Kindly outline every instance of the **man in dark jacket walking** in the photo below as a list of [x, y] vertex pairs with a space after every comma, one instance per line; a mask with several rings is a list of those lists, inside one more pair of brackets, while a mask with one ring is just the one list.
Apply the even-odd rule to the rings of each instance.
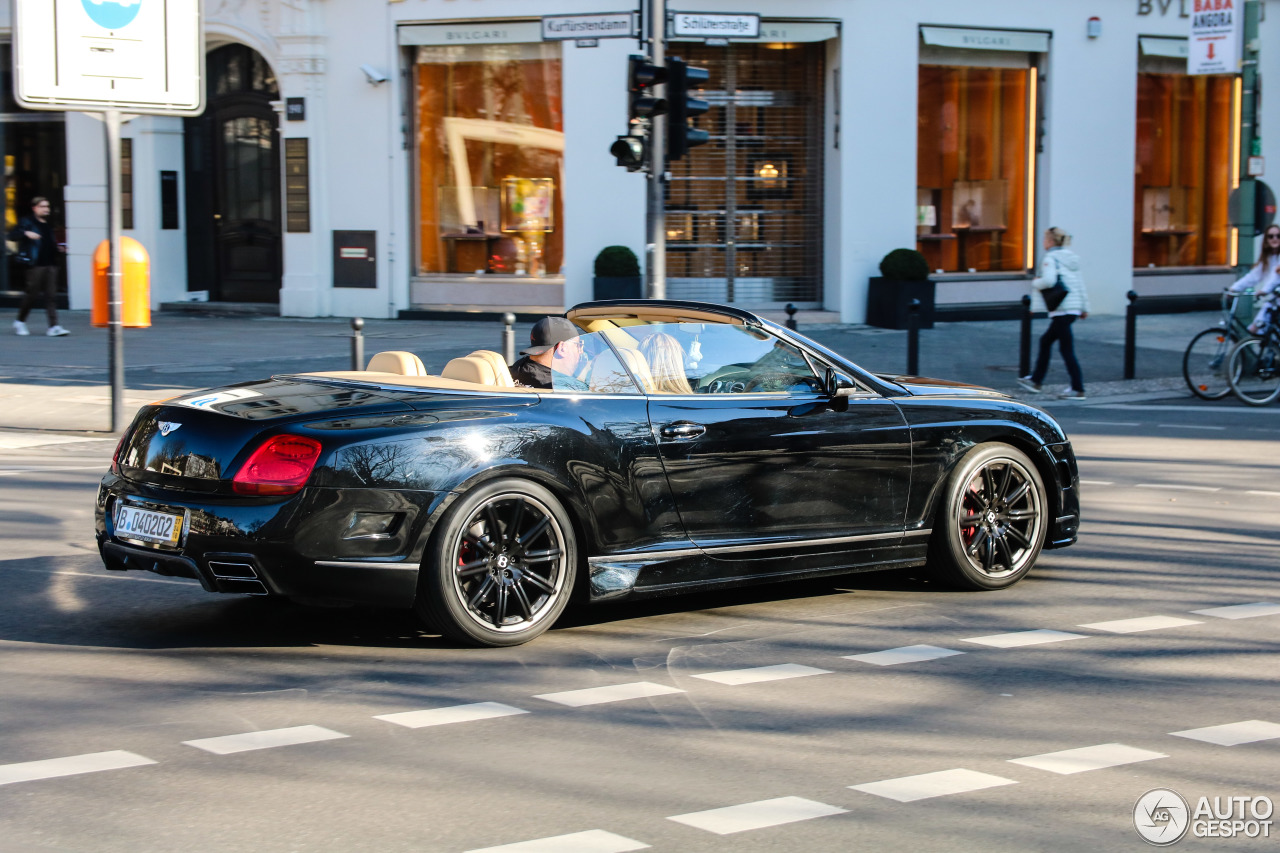
[[24, 336], [29, 335], [26, 320], [34, 303], [43, 295], [48, 322], [47, 335], [55, 337], [70, 334], [57, 323], [56, 294], [59, 246], [58, 248], [50, 219], [51, 206], [47, 198], [37, 196], [32, 201], [32, 214], [22, 219], [12, 234], [19, 240], [19, 255], [28, 260], [24, 293], [17, 318], [13, 324], [15, 335]]

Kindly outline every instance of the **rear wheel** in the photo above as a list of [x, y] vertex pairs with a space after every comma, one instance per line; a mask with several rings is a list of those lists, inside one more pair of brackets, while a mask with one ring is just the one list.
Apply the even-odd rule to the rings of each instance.
[[415, 609], [431, 626], [454, 639], [475, 645], [510, 646], [527, 642], [547, 630], [564, 610], [573, 589], [577, 557], [572, 525], [562, 505], [548, 489], [526, 480], [504, 479], [480, 485], [462, 497], [448, 510], [428, 545]]
[[1280, 352], [1275, 345], [1261, 339], [1253, 338], [1241, 342], [1233, 350], [1229, 358], [1228, 374], [1231, 390], [1245, 403], [1257, 406], [1266, 405], [1280, 396]]
[[981, 444], [968, 454], [951, 475], [939, 508], [929, 549], [929, 566], [944, 580], [964, 589], [1000, 589], [1016, 583], [1030, 570], [1042, 548], [1047, 529], [1048, 506], [1043, 482], [1035, 467], [1025, 454], [1005, 444]]
[[1224, 328], [1211, 328], [1198, 333], [1191, 341], [1184, 353], [1183, 362], [1183, 373], [1185, 381], [1194, 395], [1208, 400], [1217, 400], [1229, 395], [1231, 391], [1227, 376], [1227, 367], [1233, 340]]

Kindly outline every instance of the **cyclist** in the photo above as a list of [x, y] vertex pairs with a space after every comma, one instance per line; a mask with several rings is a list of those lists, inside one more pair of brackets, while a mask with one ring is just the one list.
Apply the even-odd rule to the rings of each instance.
[[1275, 300], [1280, 282], [1280, 225], [1270, 225], [1265, 232], [1261, 257], [1248, 273], [1233, 284], [1228, 290], [1239, 293], [1253, 287], [1259, 305], [1255, 318], [1247, 330], [1252, 334], [1261, 334], [1269, 323], [1275, 306]]

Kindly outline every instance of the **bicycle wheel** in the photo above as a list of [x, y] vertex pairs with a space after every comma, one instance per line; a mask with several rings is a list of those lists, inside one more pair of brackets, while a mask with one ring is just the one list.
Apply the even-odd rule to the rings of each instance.
[[1227, 330], [1220, 328], [1209, 328], [1195, 335], [1184, 352], [1183, 363], [1183, 373], [1185, 381], [1193, 394], [1207, 400], [1217, 400], [1225, 397], [1232, 392], [1227, 375], [1227, 364], [1233, 342]]
[[1254, 338], [1240, 342], [1232, 351], [1228, 365], [1228, 378], [1231, 389], [1244, 403], [1259, 406], [1272, 402], [1280, 395], [1280, 354], [1275, 343]]

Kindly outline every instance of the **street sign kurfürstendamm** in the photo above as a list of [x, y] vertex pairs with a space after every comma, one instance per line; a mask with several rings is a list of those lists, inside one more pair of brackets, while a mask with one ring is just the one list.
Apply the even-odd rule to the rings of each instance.
[[204, 44], [200, 0], [13, 0], [15, 96], [21, 106], [36, 109], [97, 111], [116, 110], [129, 113], [195, 115], [204, 110]]

